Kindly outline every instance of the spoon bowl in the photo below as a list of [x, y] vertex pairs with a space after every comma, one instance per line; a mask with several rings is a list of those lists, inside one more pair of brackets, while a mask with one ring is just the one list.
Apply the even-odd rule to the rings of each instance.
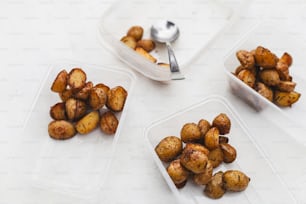
[[152, 25], [151, 30], [151, 38], [155, 41], [161, 43], [165, 43], [168, 51], [169, 61], [171, 74], [171, 78], [174, 80], [180, 80], [185, 78], [181, 73], [176, 59], [173, 50], [171, 46], [171, 42], [173, 42], [179, 37], [180, 31], [179, 33], [179, 29], [173, 22], [166, 20], [162, 20], [164, 21], [159, 21]]

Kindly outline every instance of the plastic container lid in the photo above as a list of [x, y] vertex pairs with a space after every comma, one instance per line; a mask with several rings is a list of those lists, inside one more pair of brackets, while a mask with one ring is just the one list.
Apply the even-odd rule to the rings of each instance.
[[[217, 35], [221, 31], [234, 19], [234, 14], [233, 10], [222, 5], [218, 1], [206, 0], [200, 1], [194, 0], [190, 1], [178, 0], [174, 1], [170, 0], [160, 1], [145, 1], [141, 2], [132, 0], [118, 1], [111, 6], [108, 11], [105, 12], [100, 21], [98, 35], [103, 45], [109, 49], [112, 53], [126, 63], [132, 68], [149, 78], [159, 81], [167, 81], [171, 79], [169, 69], [159, 66], [149, 61], [124, 44], [119, 40], [125, 35], [131, 26], [138, 25], [144, 27], [144, 34], [143, 39], [150, 38], [150, 28], [153, 23], [160, 20], [169, 20], [177, 24], [180, 30], [180, 37], [172, 44], [174, 51], [182, 72], [186, 72], [189, 64], [196, 58]], [[160, 62], [169, 63], [166, 47], [162, 44], [158, 44], [156, 48], [150, 53]]]

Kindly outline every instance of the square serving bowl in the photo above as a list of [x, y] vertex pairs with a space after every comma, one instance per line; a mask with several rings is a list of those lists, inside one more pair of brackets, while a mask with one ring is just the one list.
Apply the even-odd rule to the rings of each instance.
[[[284, 25], [279, 26], [272, 22], [259, 22], [247, 33], [242, 38], [230, 51], [226, 57], [224, 62], [225, 70], [231, 92], [236, 95], [250, 105], [256, 110], [262, 112], [267, 117], [274, 121], [279, 121], [281, 125], [284, 121], [281, 119], [288, 118], [297, 125], [303, 127], [306, 119], [306, 103], [305, 99], [306, 93], [304, 86], [306, 82], [305, 75], [305, 71], [303, 62], [305, 57], [303, 51], [301, 51], [301, 44], [298, 40], [297, 36], [288, 28]], [[289, 69], [290, 75], [292, 76], [293, 80], [297, 84], [295, 90], [301, 94], [299, 100], [290, 107], [279, 107], [262, 96], [253, 89], [248, 86], [240, 80], [233, 74], [239, 63], [238, 59], [236, 57], [236, 52], [239, 50], [246, 50], [250, 51], [256, 48], [258, 46], [262, 46], [268, 49], [279, 57], [285, 52], [289, 53], [293, 59], [293, 63]], [[276, 111], [280, 113], [282, 117], [275, 118], [275, 114], [270, 114]]]
[[[226, 26], [234, 19], [235, 13], [232, 9], [223, 6], [219, 1], [209, 0], [200, 1], [196, 0], [187, 1], [181, 0], [147, 1], [128, 0], [124, 1], [116, 1], [103, 15], [99, 24], [98, 36], [103, 46], [107, 48], [116, 56], [126, 63], [132, 68], [147, 77], [154, 80], [161, 81], [168, 81], [171, 79], [170, 70], [155, 64], [149, 61], [124, 44], [120, 40], [127, 32], [130, 27], [136, 25], [142, 26], [144, 30], [143, 40], [150, 38], [150, 28], [152, 24], [160, 20], [169, 20], [177, 24], [180, 30], [180, 36], [172, 45], [178, 62], [182, 72], [186, 72], [189, 65]], [[151, 54], [160, 62], [168, 63], [168, 57], [165, 45], [158, 44]]]
[[[184, 203], [235, 203], [252, 203], [256, 204], [261, 203], [273, 204], [280, 203], [295, 203], [295, 200], [279, 175], [274, 169], [272, 164], [265, 154], [253, 139], [253, 136], [232, 106], [225, 98], [213, 94], [202, 101], [168, 116], [151, 124], [145, 131], [145, 136], [147, 140], [150, 151], [155, 162], [168, 185], [179, 202]], [[226, 113], [230, 119], [232, 124], [230, 132], [228, 135], [229, 143], [237, 149], [237, 158], [232, 164], [222, 164], [214, 170], [214, 173], [220, 170], [224, 171], [232, 169], [240, 170], [248, 175], [251, 179], [249, 185], [245, 191], [236, 193], [231, 193], [227, 192], [221, 199], [213, 200], [203, 194], [204, 186], [195, 185], [190, 178], [184, 188], [178, 190], [173, 183], [166, 170], [168, 163], [162, 162], [158, 157], [155, 151], [157, 144], [164, 138], [171, 135], [180, 137], [180, 131], [184, 124], [190, 122], [196, 123], [201, 119], [205, 119], [211, 122], [219, 113]]]
[[[28, 176], [26, 180], [34, 187], [57, 192], [66, 193], [74, 196], [91, 199], [96, 195], [99, 189], [103, 184], [104, 178], [107, 174], [113, 152], [123, 125], [126, 111], [129, 107], [129, 99], [131, 95], [135, 79], [134, 75], [129, 70], [100, 65], [94, 65], [65, 60], [52, 65], [42, 85], [25, 126], [18, 148], [14, 153], [23, 158], [19, 168]], [[106, 135], [98, 128], [86, 135], [82, 135], [78, 134], [70, 139], [61, 141], [52, 139], [48, 134], [48, 125], [52, 120], [49, 114], [51, 106], [60, 101], [58, 94], [51, 91], [50, 88], [55, 78], [60, 71], [65, 68], [67, 72], [76, 67], [82, 68], [86, 72], [88, 81], [92, 81], [94, 84], [103, 83], [107, 85], [111, 88], [120, 85], [128, 91], [128, 95], [123, 112], [116, 113], [119, 123], [116, 133], [113, 135]]]

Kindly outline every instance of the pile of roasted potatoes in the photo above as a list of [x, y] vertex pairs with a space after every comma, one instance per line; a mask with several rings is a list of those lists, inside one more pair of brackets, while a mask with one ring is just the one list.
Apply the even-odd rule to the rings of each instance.
[[128, 93], [122, 86], [118, 86], [111, 88], [104, 84], [100, 83], [94, 85], [92, 81], [87, 81], [87, 74], [80, 68], [73, 68], [69, 73], [64, 69], [58, 73], [51, 87], [51, 90], [59, 95], [61, 101], [50, 107], [50, 115], [53, 120], [48, 124], [48, 132], [50, 137], [54, 139], [62, 140], [71, 138], [78, 133], [83, 135], [91, 132], [99, 126], [102, 132], [106, 134], [111, 135], [115, 133], [119, 122], [117, 118], [116, 113], [123, 110]]
[[261, 46], [259, 46], [254, 50], [250, 51], [244, 50], [240, 50], [236, 52], [236, 56], [240, 63], [240, 64], [236, 69], [234, 73], [236, 76], [246, 84], [255, 90], [270, 101], [281, 107], [289, 107], [300, 99], [301, 94], [295, 91], [296, 83], [292, 79], [292, 77], [289, 72], [289, 69], [292, 64], [292, 59], [291, 55], [286, 52], [279, 58], [273, 53], [268, 49]]
[[139, 54], [147, 59], [153, 63], [155, 63], [160, 66], [169, 68], [169, 64], [167, 63], [161, 62], [157, 62], [157, 60], [153, 55], [149, 54], [155, 49], [156, 45], [154, 41], [150, 39], [143, 39], [143, 35], [144, 31], [143, 27], [136, 25], [129, 28], [125, 36], [124, 36], [119, 40], [122, 42], [126, 45], [134, 50]]
[[180, 138], [175, 136], [168, 136], [161, 140], [155, 148], [155, 151], [160, 160], [167, 163], [167, 172], [178, 189], [184, 187], [190, 177], [195, 185], [204, 186], [204, 194], [211, 198], [215, 199], [220, 198], [224, 195], [226, 191], [238, 192], [246, 189], [250, 180], [249, 176], [238, 170], [234, 170], [220, 171], [213, 173], [214, 168], [218, 167], [221, 163], [231, 163], [236, 160], [237, 152], [235, 148], [229, 144], [229, 139], [226, 135], [230, 132], [231, 122], [229, 118], [225, 113], [221, 113], [213, 119], [212, 123], [204, 119], [199, 120], [198, 123], [187, 123], [182, 126], [180, 133]]

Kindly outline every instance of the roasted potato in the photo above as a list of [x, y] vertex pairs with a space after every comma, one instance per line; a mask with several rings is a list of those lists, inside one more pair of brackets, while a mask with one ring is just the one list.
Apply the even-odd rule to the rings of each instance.
[[169, 165], [166, 170], [167, 170], [167, 172], [178, 189], [184, 187], [187, 181], [188, 177], [190, 173], [189, 172], [186, 168], [182, 166], [179, 159], [175, 159], [177, 160], [173, 160]]
[[239, 79], [249, 86], [253, 88], [255, 84], [256, 80], [255, 75], [252, 73], [253, 72], [247, 69], [244, 69], [240, 71], [237, 76]]
[[279, 91], [290, 92], [294, 91], [296, 84], [295, 82], [289, 81], [281, 81], [277, 84], [276, 89], [278, 89]]
[[94, 87], [90, 90], [89, 97], [89, 104], [93, 110], [98, 110], [100, 109], [106, 104], [107, 100], [107, 95], [104, 90], [103, 88], [95, 87]]
[[228, 134], [230, 131], [231, 126], [231, 122], [228, 116], [224, 113], [221, 113], [213, 119], [212, 125], [213, 127], [217, 127], [219, 131], [220, 134], [223, 135]]
[[71, 89], [65, 89], [63, 92], [59, 93], [59, 96], [64, 103], [66, 101], [73, 96], [73, 93]]
[[201, 151], [205, 154], [207, 155], [209, 154], [209, 150], [207, 148], [200, 144], [196, 143], [187, 143], [184, 148], [183, 151], [190, 149], [195, 150]]
[[268, 99], [269, 101], [273, 101], [273, 91], [270, 87], [265, 85], [264, 83], [258, 82], [257, 82], [255, 86], [255, 90], [261, 95]]
[[156, 63], [157, 61], [158, 60], [149, 53], [141, 47], [136, 47], [135, 50], [136, 52], [144, 57], [153, 63]]
[[250, 181], [250, 178], [242, 172], [237, 170], [229, 170], [225, 172], [224, 171], [223, 178], [224, 188], [227, 190], [237, 192], [242, 191], [246, 189]]
[[193, 142], [198, 142], [200, 140], [201, 136], [200, 128], [194, 123], [187, 123], [185, 124], [184, 124], [180, 132], [181, 139], [184, 143]]
[[208, 132], [205, 134], [204, 141], [204, 146], [208, 148], [210, 150], [212, 150], [218, 147], [219, 147], [219, 129], [217, 127], [213, 127], [211, 128], [210, 128]]
[[211, 127], [211, 124], [207, 121], [208, 120], [203, 119], [199, 120], [198, 125], [198, 126], [200, 130], [201, 135], [200, 137], [200, 141], [203, 142], [204, 140], [205, 135]]
[[67, 82], [68, 74], [66, 70], [63, 70], [59, 72], [53, 83], [51, 87], [51, 90], [54, 92], [60, 93], [64, 91], [65, 90], [67, 86]]
[[196, 174], [204, 172], [208, 161], [208, 158], [205, 153], [202, 152], [202, 151], [190, 149], [186, 149], [188, 150], [183, 151], [181, 155], [180, 160], [181, 164], [187, 169]]
[[137, 42], [134, 37], [130, 36], [125, 36], [123, 37], [119, 40], [129, 47], [133, 49], [135, 49], [137, 44]]
[[106, 107], [115, 112], [119, 112], [123, 110], [126, 99], [128, 94], [126, 90], [121, 86], [117, 86], [115, 87], [110, 89], [107, 93], [107, 100]]
[[236, 52], [236, 55], [242, 67], [246, 69], [253, 69], [251, 68], [255, 67], [255, 60], [253, 54], [251, 52], [244, 50], [240, 50]]
[[87, 78], [86, 73], [80, 68], [74, 68], [69, 72], [68, 77], [68, 84], [74, 93], [78, 92], [79, 91], [85, 86]]
[[85, 102], [78, 99], [70, 98], [65, 102], [65, 107], [68, 120], [73, 121], [75, 121], [79, 119], [85, 115], [86, 113], [87, 107]]
[[230, 142], [229, 141], [229, 138], [225, 136], [219, 136], [219, 144], [226, 143]]
[[77, 122], [75, 125], [75, 127], [78, 133], [83, 134], [87, 134], [92, 131], [98, 126], [100, 117], [99, 115], [99, 111], [93, 111], [87, 114], [78, 121]]
[[99, 83], [97, 84], [93, 87], [102, 88], [103, 89], [106, 94], [107, 94], [110, 89], [108, 85], [107, 87], [107, 85], [102, 83]]
[[50, 108], [50, 115], [52, 119], [57, 120], [67, 120], [65, 105], [65, 103], [63, 102], [59, 102], [61, 103], [57, 103]]
[[203, 173], [195, 174], [193, 176], [193, 180], [196, 184], [201, 185], [205, 185], [211, 180], [213, 173], [213, 167], [211, 161], [208, 161], [206, 167], [205, 166], [205, 171]]
[[280, 78], [278, 72], [274, 69], [266, 69], [262, 70], [258, 73], [259, 77], [259, 78], [265, 85], [270, 86], [274, 86], [278, 85], [279, 81], [280, 83]]
[[208, 159], [210, 160], [213, 167], [215, 168], [217, 167], [223, 162], [224, 158], [223, 152], [219, 146], [218, 148], [214, 148], [216, 149], [210, 151], [208, 155]]
[[140, 47], [144, 49], [145, 51], [150, 52], [154, 49], [155, 49], [155, 42], [150, 39], [141, 39], [143, 40], [139, 40], [136, 45], [136, 47]]
[[215, 199], [221, 198], [225, 193], [226, 191], [223, 186], [223, 173], [224, 172], [220, 171], [216, 173], [215, 173], [211, 179], [207, 184], [205, 187], [204, 192], [208, 197]]
[[293, 104], [298, 101], [301, 95], [300, 93], [294, 91], [290, 92], [286, 92], [278, 91], [276, 90], [274, 93], [274, 103], [279, 106], [288, 107], [289, 107]]
[[282, 56], [278, 61], [276, 65], [276, 69], [279, 71], [284, 72], [288, 71], [288, 70], [292, 63], [292, 57], [290, 56], [291, 55], [285, 52]]
[[167, 162], [171, 161], [176, 158], [179, 154], [181, 154], [183, 147], [181, 139], [175, 136], [168, 136], [161, 140], [157, 146], [155, 147], [155, 151], [160, 159], [162, 161]]
[[118, 125], [118, 120], [115, 115], [115, 114], [110, 111], [108, 111], [101, 115], [100, 123], [100, 127], [102, 131], [103, 132], [107, 134], [114, 134], [116, 132]]
[[83, 88], [73, 96], [76, 98], [79, 99], [86, 101], [88, 99], [91, 88], [92, 90], [93, 84], [90, 80], [89, 82], [87, 82]]
[[255, 60], [256, 65], [261, 67], [265, 69], [268, 68], [275, 68], [276, 64], [277, 64], [278, 60], [277, 56], [274, 54], [269, 50], [261, 46], [258, 46], [255, 51], [255, 56], [254, 54]]
[[127, 33], [127, 36], [131, 36], [132, 37], [137, 41], [141, 40], [143, 35], [144, 29], [140, 26], [133, 26], [130, 28], [129, 29]]
[[48, 132], [50, 137], [54, 139], [61, 140], [63, 140], [71, 138], [76, 135], [76, 131], [72, 123], [69, 122], [65, 120], [55, 120], [51, 122], [50, 122], [48, 126]]
[[222, 151], [223, 155], [223, 161], [226, 163], [231, 163], [236, 159], [237, 155], [236, 149], [231, 145], [227, 143], [223, 143], [219, 145], [221, 146], [220, 147]]

